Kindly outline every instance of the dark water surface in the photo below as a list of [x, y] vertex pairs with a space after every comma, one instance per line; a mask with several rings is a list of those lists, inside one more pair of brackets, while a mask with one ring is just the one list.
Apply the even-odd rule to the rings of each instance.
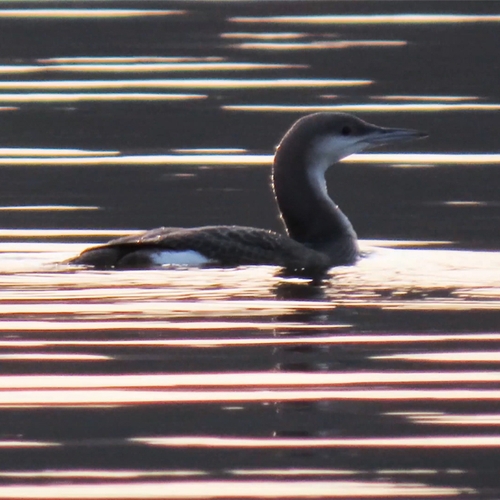
[[[437, 2], [306, 1], [300, 2], [3, 2], [0, 12], [0, 498], [500, 498], [500, 211], [499, 92], [500, 2], [476, 0]], [[275, 268], [185, 269], [115, 272], [80, 271], [56, 264], [91, 244], [139, 229], [165, 225], [241, 224], [282, 230], [268, 183], [273, 148], [293, 120], [309, 112], [328, 109], [351, 112], [378, 124], [427, 130], [430, 139], [351, 157], [328, 173], [330, 192], [353, 221], [367, 255], [356, 267], [333, 269], [323, 284], [281, 277]]]

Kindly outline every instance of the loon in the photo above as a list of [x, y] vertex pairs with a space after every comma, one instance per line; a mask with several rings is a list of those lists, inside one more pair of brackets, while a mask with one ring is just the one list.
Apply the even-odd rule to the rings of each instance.
[[359, 256], [357, 236], [349, 220], [328, 195], [325, 178], [326, 170], [341, 159], [371, 147], [404, 140], [426, 137], [427, 134], [414, 130], [376, 126], [349, 114], [328, 112], [321, 112], [302, 117], [294, 123], [281, 140], [274, 157], [272, 177], [272, 185], [279, 210], [287, 235], [263, 229], [240, 226], [208, 226], [191, 228], [163, 227], [112, 240], [105, 244], [89, 248], [65, 263], [103, 269], [149, 268], [165, 265], [210, 266], [229, 267], [259, 265], [279, 266], [289, 271], [323, 273], [333, 266], [354, 264]]

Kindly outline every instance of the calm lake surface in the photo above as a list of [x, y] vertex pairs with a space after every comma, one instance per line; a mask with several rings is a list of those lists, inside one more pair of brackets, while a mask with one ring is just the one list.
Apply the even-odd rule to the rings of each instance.
[[[500, 499], [500, 153], [498, 131], [500, 124], [500, 1], [177, 2], [161, 1], [2, 2], [0, 14], [0, 498], [354, 498], [460, 498]], [[282, 231], [269, 184], [272, 153], [282, 134], [300, 116], [320, 110], [348, 111], [380, 125], [427, 130], [429, 139], [352, 156], [328, 173], [329, 192], [355, 225], [366, 255], [356, 266], [335, 268], [321, 284], [282, 276], [277, 268], [188, 269], [106, 272], [74, 269], [59, 263], [92, 244], [141, 229], [173, 225], [241, 224]]]

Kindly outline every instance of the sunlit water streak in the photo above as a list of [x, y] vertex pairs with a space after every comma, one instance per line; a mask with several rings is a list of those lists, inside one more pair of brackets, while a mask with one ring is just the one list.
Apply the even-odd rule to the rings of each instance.
[[111, 93], [42, 93], [29, 93], [20, 93], [0, 94], [0, 102], [10, 102], [25, 103], [44, 102], [48, 103], [81, 101], [85, 102], [102, 101], [177, 101], [199, 99], [205, 99], [207, 96], [203, 94], [177, 94], [138, 92], [132, 93], [121, 92]]
[[152, 55], [142, 56], [131, 56], [127, 55], [115, 56], [94, 56], [87, 55], [83, 56], [74, 56], [60, 57], [40, 58], [35, 61], [41, 64], [68, 64], [77, 66], [80, 64], [123, 64], [146, 63], [214, 63], [226, 61], [226, 57], [216, 56], [156, 56]]
[[259, 480], [246, 481], [240, 480], [215, 480], [199, 481], [143, 482], [136, 483], [124, 482], [90, 484], [19, 486], [0, 486], [0, 498], [34, 498], [38, 499], [67, 498], [81, 499], [94, 498], [110, 499], [114, 498], [127, 499], [157, 498], [188, 499], [202, 499], [221, 498], [221, 492], [224, 497], [253, 499], [260, 498], [352, 498], [400, 498], [409, 495], [415, 498], [423, 498], [438, 495], [449, 496], [458, 494], [460, 490], [454, 488], [434, 487], [418, 483], [406, 483], [396, 484], [378, 481], [333, 481], [325, 480], [319, 481], [309, 480], [281, 481]]
[[[432, 344], [447, 343], [500, 342], [500, 333], [442, 334], [405, 334], [349, 335], [337, 334], [333, 336], [323, 334], [321, 330], [342, 329], [350, 325], [315, 325], [315, 336], [287, 336], [265, 337], [253, 335], [249, 337], [237, 338], [226, 338], [210, 337], [209, 332], [205, 332], [204, 338], [196, 338], [191, 336], [187, 338], [151, 339], [132, 340], [126, 339], [115, 340], [111, 339], [99, 340], [56, 340], [47, 339], [37, 340], [0, 340], [0, 347], [7, 349], [28, 349], [42, 347], [95, 347], [111, 349], [116, 346], [133, 348], [148, 347], [172, 347], [179, 348], [216, 347], [289, 346], [316, 345], [325, 346], [334, 344], [347, 345], [380, 345], [384, 346], [388, 344]], [[293, 330], [294, 325], [287, 323], [286, 328]]]
[[[417, 249], [372, 247], [365, 244], [368, 256], [361, 259], [356, 266], [338, 268], [331, 271], [331, 280], [323, 293], [328, 302], [314, 302], [319, 309], [331, 308], [337, 305], [348, 306], [433, 310], [494, 309], [498, 306], [500, 275], [500, 254], [493, 252]], [[86, 244], [56, 244], [42, 243], [40, 247], [29, 243], [18, 246], [14, 242], [1, 244], [0, 270], [3, 289], [1, 293], [6, 300], [14, 287], [22, 287], [23, 281], [27, 284], [53, 288], [54, 296], [64, 293], [60, 287], [78, 289], [88, 294], [89, 287], [102, 290], [115, 287], [125, 301], [131, 292], [138, 293], [145, 301], [152, 293], [163, 298], [181, 296], [194, 286], [198, 288], [199, 297], [209, 298], [238, 297], [260, 290], [251, 302], [236, 305], [222, 304], [226, 313], [240, 309], [246, 314], [271, 306], [274, 313], [286, 303], [282, 301], [262, 306], [254, 299], [270, 296], [270, 291], [281, 282], [286, 283], [276, 275], [277, 268], [261, 266], [235, 269], [203, 269], [187, 268], [143, 271], [99, 272], [80, 270], [57, 264], [82, 250]], [[219, 310], [216, 304], [205, 305], [201, 302], [177, 302], [173, 312], [210, 314], [210, 307]], [[26, 236], [46, 236], [52, 232], [27, 232]], [[430, 290], [443, 290], [443, 296], [430, 295]], [[4, 236], [15, 236], [19, 231], [6, 230]], [[143, 286], [147, 284], [162, 287], [153, 291]], [[95, 234], [112, 235], [113, 231], [102, 231]], [[17, 275], [20, 270], [36, 274]], [[385, 292], [388, 286], [393, 290], [389, 296]], [[412, 301], [404, 295], [412, 292]], [[23, 296], [27, 299], [31, 295], [27, 291]], [[415, 294], [418, 289], [422, 289], [422, 295]], [[89, 234], [84, 231], [69, 234]], [[313, 303], [302, 303], [306, 308]], [[113, 234], [120, 235], [125, 231], [118, 231]], [[53, 231], [54, 236], [59, 235], [59, 231]], [[292, 307], [300, 306], [295, 302]]]
[[231, 39], [242, 39], [265, 40], [294, 40], [304, 38], [308, 35], [304, 33], [292, 32], [270, 32], [266, 33], [256, 32], [229, 32], [220, 34], [220, 38]]
[[410, 24], [441, 24], [486, 23], [495, 23], [500, 22], [500, 15], [457, 14], [413, 14], [400, 13], [396, 14], [345, 15], [318, 15], [290, 16], [234, 17], [228, 20], [232, 22], [237, 23], [260, 24], [260, 23], [293, 24], [333, 24], [337, 25], [348, 24], [369, 24], [374, 25], [397, 24], [407, 25]]
[[[288, 390], [314, 390], [319, 387], [342, 386], [352, 386], [351, 391], [364, 386], [368, 392], [379, 393], [378, 386], [383, 385], [391, 389], [388, 394], [393, 393], [402, 386], [412, 386], [419, 384], [431, 387], [456, 382], [481, 384], [500, 381], [500, 372], [484, 371], [444, 372], [407, 372], [401, 371], [397, 373], [378, 372], [352, 373], [268, 373], [256, 372], [208, 373], [196, 374], [184, 373], [180, 374], [84, 375], [61, 376], [53, 375], [0, 375], [0, 387], [1, 391], [18, 389], [27, 390], [56, 389], [138, 389], [147, 390], [154, 389], [184, 389], [188, 388], [212, 390], [235, 387], [243, 389], [260, 388], [270, 388]], [[412, 392], [403, 387], [403, 391]]]
[[467, 103], [450, 103], [442, 102], [438, 103], [434, 102], [424, 104], [420, 102], [416, 103], [390, 104], [344, 104], [332, 105], [328, 104], [308, 105], [255, 104], [255, 105], [242, 104], [226, 105], [222, 107], [227, 110], [237, 111], [262, 112], [292, 112], [296, 113], [335, 112], [405, 112], [409, 111], [416, 112], [436, 112], [459, 111], [496, 111], [500, 109], [500, 104], [494, 103], [479, 103], [475, 102]]
[[74, 157], [103, 156], [114, 156], [120, 153], [117, 151], [96, 151], [76, 149], [60, 149], [38, 148], [0, 148], [0, 157]]
[[92, 19], [113, 18], [129, 18], [150, 17], [179, 15], [187, 13], [183, 10], [154, 10], [132, 9], [108, 9], [98, 8], [94, 9], [90, 8], [75, 8], [67, 9], [59, 8], [29, 9], [4, 9], [0, 11], [0, 18], [49, 18], [60, 19], [75, 18], [79, 19], [88, 18]]
[[[53, 80], [45, 81], [0, 81], [0, 90], [80, 90], [97, 89], [101, 90], [118, 89], [177, 89], [182, 88], [205, 89], [232, 89], [295, 88], [317, 88], [347, 86], [362, 86], [372, 84], [371, 80], [361, 79], [331, 79], [309, 78], [272, 78], [268, 79], [232, 78], [206, 78], [172, 79], [163, 79], [89, 80], [65, 80], [57, 81]], [[7, 100], [8, 94], [0, 94], [0, 99]], [[72, 95], [70, 94], [56, 94], [60, 95]]]
[[[68, 155], [53, 153], [43, 153], [29, 152], [25, 157], [20, 153], [14, 152], [11, 157], [7, 152], [5, 156], [0, 154], [0, 165], [39, 166], [80, 166], [84, 165], [101, 166], [113, 165], [152, 166], [164, 165], [219, 166], [231, 166], [238, 167], [261, 166], [271, 167], [274, 156], [269, 154], [233, 154], [240, 150], [198, 149], [191, 150], [179, 149], [173, 149], [178, 154], [164, 154], [130, 155], [113, 152], [105, 153], [103, 157], [99, 152], [84, 152], [81, 156], [76, 153]], [[341, 160], [344, 163], [369, 163], [400, 167], [402, 166], [437, 165], [458, 166], [478, 164], [495, 164], [500, 163], [500, 153], [362, 153], [351, 155]]]
[[[445, 403], [486, 402], [491, 405], [500, 403], [500, 389], [481, 389], [481, 383], [492, 382], [493, 377], [476, 377], [477, 388], [471, 386], [466, 377], [455, 381], [452, 389], [433, 388], [431, 384], [422, 384], [423, 388], [396, 388], [390, 385], [387, 389], [378, 389], [359, 385], [331, 388], [292, 387], [258, 386], [233, 383], [231, 387], [215, 387], [205, 388], [195, 385], [188, 387], [160, 387], [156, 386], [138, 387], [97, 388], [87, 387], [84, 380], [79, 381], [79, 385], [74, 388], [66, 388], [64, 378], [72, 378], [66, 375], [54, 379], [55, 385], [59, 383], [63, 388], [38, 388], [34, 381], [35, 388], [12, 389], [8, 388], [0, 390], [0, 407], [5, 408], [39, 407], [58, 408], [75, 406], [92, 407], [103, 405], [111, 405], [116, 407], [134, 405], [224, 404], [231, 403], [247, 404], [308, 402], [315, 403], [355, 402], [359, 403], [376, 402], [383, 403], [386, 408], [396, 408], [399, 404], [434, 403], [437, 407]], [[483, 445], [487, 446], [500, 446], [500, 437], [496, 437]], [[229, 380], [236, 374], [228, 373], [224, 376]], [[269, 444], [279, 448], [279, 441]], [[335, 446], [343, 443], [339, 442], [331, 444]], [[198, 376], [199, 381], [203, 378], [203, 374]], [[91, 364], [98, 361], [91, 359]], [[29, 384], [30, 378], [24, 381]], [[69, 357], [68, 362], [74, 361]]]
[[403, 47], [407, 45], [406, 41], [392, 40], [362, 40], [340, 41], [313, 41], [285, 42], [281, 41], [277, 42], [247, 42], [235, 44], [231, 44], [231, 47], [244, 50], [287, 51], [312, 50], [334, 50], [367, 47]]
[[[124, 479], [147, 478], [176, 477], [200, 477], [210, 475], [205, 471], [192, 469], [188, 470], [179, 469], [167, 470], [144, 470], [136, 469], [116, 470], [90, 469], [88, 470], [54, 470], [32, 471], [27, 472], [17, 471], [0, 472], [0, 477], [42, 479], [46, 478], [63, 479]], [[341, 476], [350, 477], [363, 475], [362, 471], [338, 469], [304, 468], [284, 469], [280, 468], [238, 469], [233, 468], [225, 471], [227, 475], [235, 477], [274, 477], [291, 478], [320, 477]], [[419, 476], [436, 474], [433, 469], [407, 469], [404, 474], [410, 476]], [[372, 472], [376, 475], [383, 475], [390, 472], [397, 473], [398, 471], [388, 471], [381, 469]]]
[[411, 414], [402, 412], [400, 413], [393, 413], [393, 415], [403, 415], [413, 422], [420, 424], [430, 424], [461, 426], [475, 426], [479, 427], [486, 426], [500, 426], [500, 414], [475, 414], [471, 415], [461, 414], [448, 414], [436, 412], [426, 412]]
[[298, 65], [232, 62], [207, 61], [193, 62], [164, 62], [152, 61], [148, 62], [136, 61], [127, 61], [125, 60], [121, 62], [105, 61], [98, 61], [94, 63], [74, 62], [70, 64], [59, 63], [55, 62], [42, 65], [6, 65], [0, 66], [0, 74], [57, 73], [57, 72], [92, 73], [145, 73], [186, 72], [219, 71], [254, 71], [299, 68], [305, 65]]
[[376, 438], [354, 439], [347, 438], [329, 439], [318, 439], [302, 438], [298, 439], [284, 438], [223, 438], [198, 436], [192, 437], [184, 436], [149, 438], [137, 438], [132, 441], [158, 446], [173, 447], [181, 446], [235, 448], [289, 448], [296, 447], [300, 448], [315, 447], [348, 447], [365, 448], [380, 447], [411, 448], [428, 447], [432, 448], [451, 447], [464, 447], [468, 448], [481, 447], [498, 447], [500, 443], [500, 436], [487, 436], [433, 436], [394, 438]]
[[395, 101], [425, 101], [448, 102], [473, 101], [480, 98], [477, 96], [466, 96], [426, 95], [389, 95], [385, 96], [382, 95], [378, 96], [370, 96], [370, 99], [376, 100]]
[[0, 211], [11, 211], [9, 212], [18, 211], [38, 212], [43, 211], [62, 211], [99, 210], [99, 207], [95, 206], [82, 206], [60, 205], [29, 205], [19, 206], [13, 205], [15, 206], [0, 206]]

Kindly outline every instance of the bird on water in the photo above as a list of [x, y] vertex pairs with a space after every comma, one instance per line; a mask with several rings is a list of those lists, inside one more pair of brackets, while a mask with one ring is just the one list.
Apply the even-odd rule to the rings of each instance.
[[287, 235], [259, 228], [239, 226], [208, 226], [191, 228], [163, 227], [112, 240], [108, 243], [87, 249], [66, 263], [102, 269], [148, 268], [169, 265], [213, 266], [230, 267], [254, 265], [267, 265], [278, 266], [290, 271], [323, 272], [334, 266], [354, 264], [359, 256], [357, 236], [349, 220], [328, 195], [325, 178], [325, 171], [343, 158], [371, 147], [406, 140], [425, 137], [425, 133], [409, 129], [387, 128], [376, 126], [351, 115], [341, 113], [321, 112], [302, 117], [294, 123], [281, 140], [274, 157], [272, 177], [273, 188], [279, 210]]

